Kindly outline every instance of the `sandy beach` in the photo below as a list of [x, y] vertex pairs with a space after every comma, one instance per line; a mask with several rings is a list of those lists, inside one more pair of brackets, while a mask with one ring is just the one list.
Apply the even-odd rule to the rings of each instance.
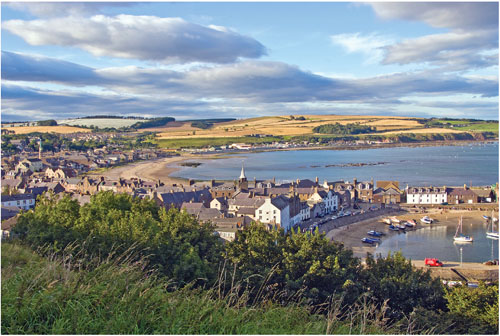
[[187, 160], [200, 159], [212, 159], [219, 154], [207, 155], [196, 155], [186, 154], [188, 155], [177, 156], [133, 163], [123, 166], [113, 168], [98, 174], [88, 174], [95, 176], [104, 176], [109, 179], [114, 180], [121, 178], [125, 179], [138, 178], [149, 181], [157, 181], [159, 180], [165, 184], [172, 184], [185, 183], [186, 179], [172, 177], [169, 175], [180, 169], [179, 164]]
[[[374, 254], [376, 247], [361, 242], [361, 238], [367, 237], [367, 231], [374, 230], [385, 232], [387, 236], [396, 235], [400, 233], [388, 230], [388, 225], [380, 221], [387, 216], [377, 217], [351, 224], [338, 228], [332, 230], [327, 233], [326, 237], [331, 240], [341, 242], [347, 247], [352, 249], [355, 256], [362, 258], [366, 257], [367, 252]], [[481, 216], [487, 212], [483, 211], [469, 211], [447, 210], [442, 211], [435, 209], [431, 209], [426, 214], [435, 220], [434, 225], [456, 226], [460, 216], [463, 216], [463, 220], [467, 222], [482, 222], [483, 220]], [[417, 213], [406, 213], [406, 214], [395, 216], [399, 219], [404, 220], [414, 219], [417, 223], [416, 230], [423, 227], [428, 226], [428, 224], [423, 224], [418, 220], [425, 214]]]

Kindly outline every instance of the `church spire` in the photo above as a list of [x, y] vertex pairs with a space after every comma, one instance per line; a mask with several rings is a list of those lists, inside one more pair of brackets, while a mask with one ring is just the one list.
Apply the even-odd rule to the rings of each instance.
[[242, 179], [246, 179], [246, 176], [245, 175], [243, 163], [242, 162], [242, 166], [241, 173], [239, 178], [240, 180]]

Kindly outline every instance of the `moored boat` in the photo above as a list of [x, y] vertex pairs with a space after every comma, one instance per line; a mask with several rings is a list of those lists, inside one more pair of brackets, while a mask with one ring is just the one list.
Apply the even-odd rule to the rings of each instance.
[[378, 242], [380, 242], [380, 240], [375, 238], [369, 238], [365, 237], [360, 240], [364, 243], [370, 244], [374, 244]]
[[495, 229], [495, 225], [494, 218], [492, 215], [492, 219], [489, 225], [486, 233], [486, 237], [492, 239], [499, 239], [499, 233], [498, 228], [496, 232]]
[[382, 236], [382, 234], [384, 233], [373, 230], [371, 230], [367, 232], [367, 234], [374, 237], [378, 237]]
[[392, 224], [392, 222], [390, 218], [385, 218], [381, 221], [384, 223], [390, 225]]
[[422, 223], [428, 224], [431, 224], [433, 221], [433, 219], [427, 216], [422, 217], [420, 220]]
[[390, 217], [390, 220], [395, 223], [400, 223], [401, 221], [401, 220], [394, 216]]
[[389, 227], [389, 229], [395, 231], [399, 231], [399, 229], [395, 226], [391, 224]]
[[411, 221], [407, 221], [403, 224], [407, 227], [409, 228], [413, 228], [417, 225], [416, 224], [412, 219]]
[[454, 238], [454, 242], [465, 243], [473, 242], [473, 238], [472, 236], [464, 235], [462, 232], [462, 228], [463, 222], [462, 217], [461, 215]]

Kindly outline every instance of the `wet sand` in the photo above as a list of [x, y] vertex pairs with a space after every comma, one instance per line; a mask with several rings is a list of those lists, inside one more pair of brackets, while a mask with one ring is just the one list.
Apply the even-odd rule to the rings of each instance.
[[[325, 236], [334, 241], [342, 242], [347, 247], [352, 249], [356, 257], [365, 258], [367, 252], [374, 254], [377, 247], [360, 242], [363, 237], [369, 237], [366, 233], [370, 230], [375, 230], [385, 232], [387, 237], [399, 234], [397, 231], [392, 231], [388, 229], [388, 225], [380, 221], [387, 216], [381, 216], [355, 223], [331, 230]], [[483, 211], [465, 211], [453, 210], [443, 211], [435, 209], [430, 209], [428, 213], [408, 213], [396, 216], [398, 219], [405, 220], [414, 219], [417, 223], [416, 230], [423, 227], [429, 226], [429, 224], [422, 224], [419, 219], [427, 215], [435, 220], [434, 225], [456, 226], [460, 217], [463, 216], [463, 220], [467, 222], [476, 222], [483, 223], [482, 214], [491, 215]]]

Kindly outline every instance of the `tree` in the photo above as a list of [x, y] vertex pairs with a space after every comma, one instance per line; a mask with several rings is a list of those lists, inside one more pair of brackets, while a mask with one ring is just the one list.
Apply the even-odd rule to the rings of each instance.
[[369, 253], [366, 259], [366, 267], [363, 272], [363, 277], [364, 287], [379, 306], [382, 306], [385, 300], [388, 300], [389, 312], [392, 318], [399, 319], [405, 314], [411, 313], [415, 307], [421, 306], [426, 309], [445, 309], [444, 291], [439, 279], [433, 279], [428, 271], [423, 271], [412, 266], [411, 261], [404, 258], [399, 251], [393, 255], [389, 254], [386, 258], [380, 256], [375, 259]]
[[317, 234], [293, 232], [284, 236], [282, 230], [268, 230], [263, 226], [255, 223], [239, 232], [235, 240], [226, 246], [228, 258], [236, 269], [239, 280], [245, 282], [254, 294], [258, 292], [265, 297], [278, 297], [284, 301], [297, 299], [298, 293], [311, 304], [317, 304], [324, 303], [332, 294], [346, 295], [346, 300], [353, 300], [359, 293], [359, 285], [356, 281], [357, 274], [360, 270], [359, 260], [352, 257], [352, 251], [344, 249], [342, 245], [328, 242], [323, 234]]
[[478, 288], [469, 288], [465, 286], [457, 287], [447, 290], [445, 297], [448, 301], [447, 306], [451, 314], [453, 314], [457, 322], [468, 321], [470, 325], [469, 330], [473, 328], [478, 333], [491, 333], [498, 334], [498, 323], [499, 309], [498, 284], [488, 286], [481, 282]]
[[56, 120], [41, 120], [43, 121], [38, 121], [37, 124], [39, 126], [56, 126], [58, 125]]
[[181, 286], [193, 281], [197, 283], [213, 283], [217, 277], [217, 267], [222, 256], [222, 244], [214, 232], [213, 226], [206, 224], [201, 225], [191, 216], [174, 208], [167, 211], [159, 207], [151, 200], [134, 198], [127, 194], [118, 194], [108, 191], [92, 196], [90, 202], [82, 206], [68, 196], [58, 200], [52, 194], [39, 198], [35, 210], [22, 214], [14, 230], [26, 242], [35, 246], [50, 246], [56, 253], [72, 243], [78, 244], [83, 255], [107, 257], [118, 256], [123, 253], [130, 253], [130, 248], [135, 252], [136, 258], [144, 257], [150, 262], [150, 266], [159, 270], [162, 274]]

